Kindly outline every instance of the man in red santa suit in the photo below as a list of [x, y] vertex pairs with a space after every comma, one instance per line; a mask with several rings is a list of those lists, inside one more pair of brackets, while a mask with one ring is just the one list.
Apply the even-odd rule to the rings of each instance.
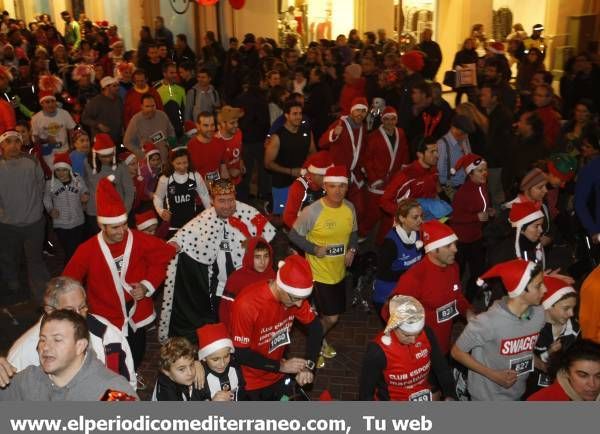
[[352, 100], [350, 114], [342, 116], [332, 124], [319, 140], [319, 147], [330, 151], [334, 166], [345, 166], [350, 176], [350, 184], [348, 188], [347, 199], [354, 205], [359, 221], [363, 220], [364, 210], [364, 177], [360, 170], [359, 162], [366, 145], [366, 129], [364, 122], [367, 114], [368, 106], [366, 98], [358, 97]]
[[155, 237], [127, 227], [127, 213], [122, 200], [111, 181], [115, 178], [111, 176], [99, 180], [96, 195], [97, 218], [101, 231], [98, 235], [91, 238], [79, 247], [65, 268], [63, 274], [84, 283], [86, 287], [90, 312], [101, 315], [107, 319], [127, 336], [132, 352], [135, 369], [140, 365], [145, 351], [146, 341], [146, 332], [145, 327], [154, 321], [156, 315], [151, 297], [165, 278], [168, 263], [176, 253], [174, 247]]
[[[362, 154], [360, 163], [367, 179], [367, 189], [365, 197], [365, 212], [363, 217], [359, 222], [359, 236], [365, 237], [381, 218], [381, 211], [379, 207], [379, 202], [387, 184], [393, 175], [409, 162], [409, 155], [407, 139], [403, 130], [396, 127], [398, 119], [397, 112], [393, 107], [386, 106], [381, 116], [382, 124], [379, 128], [371, 132], [367, 138], [366, 151]], [[377, 237], [378, 242], [381, 243], [387, 232], [380, 230]]]
[[402, 199], [413, 198], [437, 198], [439, 186], [438, 181], [437, 163], [439, 158], [438, 146], [434, 137], [426, 137], [418, 144], [416, 152], [418, 159], [394, 174], [386, 186], [383, 194], [380, 199], [379, 205], [384, 211], [380, 228], [380, 233], [387, 234], [393, 225], [393, 217], [396, 212], [398, 204]]

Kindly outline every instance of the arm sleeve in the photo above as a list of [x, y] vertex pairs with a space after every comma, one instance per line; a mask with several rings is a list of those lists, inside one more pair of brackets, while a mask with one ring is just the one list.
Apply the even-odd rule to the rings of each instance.
[[287, 201], [283, 213], [283, 220], [285, 224], [288, 228], [292, 228], [298, 216], [303, 199], [302, 194], [302, 190], [298, 184], [298, 182], [293, 182], [289, 189]]
[[314, 362], [316, 362], [320, 352], [322, 344], [323, 336], [323, 330], [322, 325], [319, 319], [316, 316], [308, 326], [308, 334], [307, 338], [305, 358]]
[[477, 316], [466, 324], [467, 325], [457, 340], [455, 344], [457, 348], [464, 352], [470, 352], [473, 348], [481, 346], [487, 341], [491, 340], [493, 336], [493, 325], [488, 323], [487, 324], [485, 312]]
[[299, 234], [296, 229], [292, 229], [288, 234], [290, 241], [295, 245], [301, 249], [306, 253], [311, 254], [315, 254], [316, 245], [306, 239], [306, 237]]
[[314, 254], [316, 246], [313, 242], [308, 241], [306, 237], [314, 225], [320, 212], [320, 207], [314, 206], [320, 202], [316, 202], [310, 206], [303, 209], [294, 224], [293, 228], [288, 235], [291, 241], [308, 254]]
[[78, 248], [65, 267], [62, 273], [62, 275], [70, 277], [80, 282], [85, 286], [86, 277], [88, 273], [89, 262], [87, 245], [83, 244]]
[[455, 384], [452, 373], [446, 359], [441, 350], [435, 335], [429, 327], [425, 327], [425, 331], [431, 345], [431, 361], [432, 371], [435, 376], [444, 396], [447, 397], [451, 397], [457, 400]]
[[591, 235], [600, 232], [600, 225], [594, 221], [589, 209], [588, 203], [593, 186], [591, 174], [589, 169], [583, 169], [578, 177], [575, 190], [575, 207], [576, 213], [587, 232]]
[[140, 149], [139, 143], [135, 136], [136, 134], [136, 127], [137, 123], [131, 119], [127, 125], [123, 139], [123, 143], [126, 148], [130, 151], [135, 153], [139, 151]]
[[198, 172], [194, 172], [195, 179], [197, 184], [196, 191], [200, 198], [205, 209], [212, 207], [210, 196], [205, 182], [202, 176]]
[[159, 179], [157, 185], [156, 190], [153, 196], [153, 204], [156, 212], [160, 215], [164, 208], [165, 202], [165, 198], [167, 194], [167, 184], [168, 180], [166, 176], [162, 175]]
[[409, 180], [403, 172], [398, 172], [390, 181], [386, 187], [382, 196], [381, 197], [379, 202], [380, 206], [388, 215], [393, 216], [395, 215], [397, 209], [397, 205], [396, 196], [401, 186]]
[[367, 347], [366, 352], [364, 356], [359, 383], [359, 401], [373, 401], [377, 384], [382, 381], [383, 371], [386, 366], [386, 359], [384, 354], [379, 345], [372, 342], [370, 342]]
[[175, 255], [175, 248], [159, 238], [154, 236], [141, 233], [135, 234], [143, 236], [143, 251], [146, 267], [146, 278], [143, 280], [150, 283], [154, 288], [147, 288], [150, 290], [149, 297], [164, 280], [166, 276], [167, 267], [169, 263]]
[[128, 213], [131, 209], [134, 201], [135, 189], [132, 178], [129, 175], [127, 168], [124, 164], [119, 164], [117, 168], [120, 177], [119, 184], [121, 187], [123, 200]]
[[446, 168], [447, 162], [447, 155], [446, 148], [445, 144], [443, 140], [439, 140], [437, 143], [438, 147], [438, 151], [439, 157], [437, 165], [438, 172], [438, 176], [440, 184], [445, 185], [449, 181], [447, 178], [447, 172]]
[[44, 207], [45, 208], [47, 212], [49, 212], [53, 209], [53, 205], [51, 187], [51, 180], [47, 181], [46, 182], [45, 189], [43, 197], [43, 201]]
[[280, 364], [278, 360], [273, 360], [265, 357], [249, 348], [240, 348], [236, 347], [236, 359], [240, 364], [244, 365], [269, 372], [279, 372]]

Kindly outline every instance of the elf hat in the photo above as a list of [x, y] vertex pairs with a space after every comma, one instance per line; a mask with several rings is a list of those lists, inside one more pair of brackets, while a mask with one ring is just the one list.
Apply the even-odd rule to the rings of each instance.
[[96, 164], [96, 155], [100, 155], [104, 156], [113, 154], [113, 164], [112, 169], [116, 171], [116, 147], [110, 135], [103, 133], [98, 133], [94, 138], [94, 143], [92, 147], [93, 159], [92, 158], [93, 168], [93, 174], [97, 173]]
[[542, 299], [542, 304], [545, 310], [549, 309], [556, 303], [564, 296], [571, 293], [576, 294], [575, 289], [569, 285], [563, 280], [559, 278], [545, 275], [543, 279], [547, 290]]
[[535, 263], [520, 259], [515, 259], [495, 265], [478, 278], [477, 283], [480, 287], [484, 285], [484, 280], [496, 277], [500, 277], [508, 293], [509, 297], [514, 298], [518, 296], [526, 289], [527, 285], [533, 276], [531, 274], [536, 265]]
[[389, 311], [390, 315], [384, 331], [384, 335], [381, 339], [384, 345], [391, 345], [391, 339], [390, 334], [394, 329], [398, 328], [404, 332], [413, 335], [418, 333], [424, 328], [425, 322], [425, 312], [421, 303], [414, 297], [402, 295], [396, 295], [389, 301]]
[[525, 202], [513, 202], [509, 216], [509, 220], [512, 226], [516, 228], [515, 243], [515, 252], [518, 258], [521, 256], [520, 247], [520, 236], [522, 228], [526, 225], [534, 221], [545, 217], [539, 206], [529, 200]]
[[481, 164], [486, 161], [482, 157], [476, 154], [470, 153], [472, 154], [467, 154], [463, 156], [456, 162], [455, 166], [451, 169], [451, 173], [454, 174], [461, 169], [464, 169], [467, 175], [474, 170]]
[[397, 112], [395, 108], [390, 106], [386, 106], [383, 111], [381, 117], [382, 119], [388, 117], [393, 117], [397, 118]]
[[338, 165], [336, 166], [332, 166], [327, 169], [323, 178], [323, 182], [336, 183], [344, 183], [348, 184], [349, 180], [348, 181], [347, 171], [345, 166]]
[[312, 293], [313, 285], [313, 278], [310, 266], [306, 259], [298, 255], [291, 255], [284, 260], [279, 262], [279, 269], [277, 273], [276, 280], [278, 287], [290, 294], [296, 297], [306, 298]]
[[328, 168], [333, 166], [333, 162], [330, 153], [327, 151], [319, 151], [309, 156], [306, 160], [303, 166], [303, 174], [307, 172], [313, 174], [321, 175], [325, 175]]
[[198, 351], [198, 358], [201, 360], [206, 358], [215, 352], [225, 348], [229, 348], [232, 354], [234, 351], [233, 343], [228, 334], [226, 327], [223, 323], [217, 323], [215, 324], [208, 324], [196, 329], [199, 350]]
[[437, 220], [431, 220], [423, 223], [421, 226], [421, 239], [423, 243], [425, 253], [427, 253], [438, 248], [448, 245], [458, 240], [457, 236], [451, 228], [447, 225], [442, 223]]
[[362, 97], [355, 97], [352, 101], [351, 103], [351, 107], [350, 112], [351, 112], [355, 110], [368, 110], [368, 103], [366, 98]]
[[136, 228], [141, 231], [155, 224], [158, 224], [158, 220], [154, 211], [155, 210], [148, 210], [141, 213], [136, 214], [135, 217], [136, 224]]
[[119, 224], [127, 222], [127, 212], [125, 206], [121, 197], [117, 191], [113, 183], [115, 180], [115, 175], [109, 175], [109, 176], [101, 179], [97, 185], [96, 196], [97, 220], [99, 224]]

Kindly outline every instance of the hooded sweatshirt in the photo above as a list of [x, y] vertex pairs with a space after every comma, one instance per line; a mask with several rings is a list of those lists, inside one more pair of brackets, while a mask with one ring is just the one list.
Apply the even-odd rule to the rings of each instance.
[[[265, 280], [271, 280], [275, 278], [275, 273], [273, 269], [273, 251], [271, 246], [263, 237], [252, 237], [247, 239], [247, 247], [243, 258], [242, 267], [234, 272], [228, 277], [219, 307], [219, 320], [225, 324], [229, 330], [230, 322], [230, 316], [233, 302], [238, 294], [245, 288], [254, 283]], [[256, 246], [260, 242], [267, 244], [269, 251], [269, 263], [264, 272], [260, 273], [254, 269], [254, 254]]]

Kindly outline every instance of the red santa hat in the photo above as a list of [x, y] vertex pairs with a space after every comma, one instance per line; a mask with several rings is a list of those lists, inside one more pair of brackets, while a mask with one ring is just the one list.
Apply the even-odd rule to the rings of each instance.
[[[438, 248], [448, 245], [458, 240], [457, 236], [451, 228], [447, 225], [442, 223], [438, 220], [431, 220], [423, 223], [421, 226], [421, 241], [423, 244], [425, 253], [427, 253]], [[421, 248], [419, 241], [417, 241], [417, 248]]]
[[487, 49], [491, 52], [495, 54], [504, 54], [504, 52], [505, 48], [503, 43], [498, 41], [494, 42], [492, 42], [487, 45]]
[[368, 103], [366, 98], [362, 97], [355, 97], [352, 101], [350, 111], [351, 112], [354, 110], [359, 110], [361, 109], [368, 110]]
[[545, 275], [543, 279], [544, 279], [544, 284], [547, 290], [542, 299], [542, 304], [545, 310], [549, 309], [563, 297], [568, 294], [576, 294], [575, 289], [569, 285], [563, 280], [559, 278], [551, 276]]
[[[129, 166], [136, 159], [136, 155], [129, 151], [126, 151], [119, 154], [119, 160], [123, 162], [125, 165]], [[141, 181], [143, 180], [143, 176], [141, 174], [140, 166], [138, 162], [137, 167], [137, 178], [140, 182]]]
[[481, 164], [486, 161], [482, 157], [476, 154], [471, 153], [463, 156], [456, 162], [455, 166], [451, 170], [451, 174], [455, 174], [458, 170], [464, 169], [467, 175], [474, 170]]
[[53, 168], [51, 184], [53, 189], [55, 183], [55, 179], [54, 170], [59, 169], [68, 169], [72, 178], [73, 177], [72, 166], [72, 162], [70, 156], [68, 152], [63, 152], [54, 154], [53, 161]]
[[198, 341], [198, 358], [201, 360], [218, 351], [225, 348], [229, 348], [231, 353], [235, 352], [232, 340], [231, 340], [226, 327], [223, 323], [217, 323], [215, 324], [208, 324], [201, 327], [196, 330]]
[[187, 137], [191, 137], [197, 134], [197, 128], [196, 123], [190, 120], [188, 120], [184, 122], [184, 130], [185, 134]]
[[12, 74], [8, 68], [4, 66], [0, 65], [0, 77], [2, 77], [8, 80], [9, 82], [13, 80], [13, 78]]
[[96, 155], [113, 155], [113, 170], [116, 170], [116, 147], [110, 135], [106, 133], [98, 133], [94, 138], [94, 143], [92, 147], [93, 159], [92, 157], [93, 170], [93, 174], [97, 173], [96, 164]]
[[311, 268], [307, 260], [299, 255], [290, 255], [285, 260], [278, 262], [279, 269], [276, 278], [277, 285], [286, 292], [296, 297], [306, 298], [312, 293], [313, 285], [313, 280]]
[[509, 220], [512, 226], [516, 228], [515, 243], [515, 252], [518, 258], [521, 256], [520, 247], [520, 234], [523, 227], [528, 224], [534, 221], [545, 217], [539, 206], [529, 200], [524, 202], [514, 202], [512, 205], [509, 216]]
[[95, 77], [95, 71], [92, 65], [86, 64], [77, 64], [74, 68], [72, 72], [72, 78], [74, 81], [78, 81], [85, 76], [89, 76], [91, 81], [93, 82]]
[[135, 70], [135, 66], [133, 63], [125, 62], [119, 62], [115, 68], [114, 74], [116, 78], [120, 80], [122, 78], [122, 74], [127, 71], [133, 72]]
[[328, 168], [333, 166], [333, 161], [331, 155], [328, 151], [319, 151], [309, 156], [306, 160], [303, 166], [303, 175], [307, 172], [313, 174], [321, 175], [325, 175]]
[[396, 117], [397, 119], [397, 112], [395, 108], [390, 106], [386, 106], [383, 111], [381, 117], [382, 119], [386, 117]]
[[501, 279], [508, 293], [509, 297], [514, 298], [520, 295], [526, 288], [532, 277], [532, 272], [536, 266], [536, 264], [522, 259], [516, 259], [500, 263], [494, 266], [480, 276], [476, 283], [480, 286], [483, 286], [485, 280], [497, 277]]
[[109, 175], [109, 176], [101, 179], [97, 185], [96, 194], [96, 198], [97, 220], [99, 224], [118, 224], [127, 222], [128, 215], [123, 201], [116, 189], [113, 183], [115, 180], [115, 175]]
[[336, 166], [332, 166], [327, 169], [323, 178], [323, 182], [336, 183], [344, 183], [348, 184], [349, 181], [346, 168], [345, 166], [338, 165]]
[[136, 224], [136, 228], [141, 231], [155, 224], [158, 224], [158, 220], [154, 211], [150, 209], [144, 212], [136, 214], [135, 217]]
[[61, 92], [63, 88], [63, 84], [62, 80], [58, 77], [54, 75], [42, 75], [39, 80], [38, 86], [39, 88], [39, 101], [41, 102], [49, 98], [55, 98], [55, 95]]
[[149, 162], [151, 156], [157, 154], [161, 155], [160, 154], [160, 152], [156, 146], [151, 142], [147, 142], [143, 144], [144, 155], [145, 154], [148, 167], [150, 167], [150, 163]]
[[423, 53], [419, 51], [410, 51], [401, 56], [401, 63], [408, 69], [412, 71], [419, 72], [424, 68], [425, 64]]

